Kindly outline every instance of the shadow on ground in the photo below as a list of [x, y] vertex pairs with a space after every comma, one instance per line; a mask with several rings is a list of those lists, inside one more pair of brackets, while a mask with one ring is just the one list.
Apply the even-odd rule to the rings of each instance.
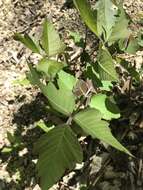
[[43, 132], [40, 128], [36, 127], [35, 127], [34, 123], [42, 119], [46, 122], [48, 119], [49, 115], [45, 109], [46, 104], [47, 102], [44, 97], [40, 94], [38, 94], [34, 100], [28, 104], [23, 104], [17, 112], [18, 113], [14, 113], [13, 120], [13, 124], [17, 126], [13, 136], [15, 140], [10, 139], [12, 140], [10, 141], [14, 141], [11, 146], [10, 145], [11, 150], [7, 152], [1, 153], [1, 159], [3, 163], [7, 164], [6, 167], [6, 171], [8, 172], [11, 181], [9, 183], [4, 181], [0, 183], [1, 187], [0, 189], [5, 190], [5, 189], [10, 190], [14, 189], [19, 190], [25, 189], [27, 187], [34, 187], [34, 186], [38, 180], [37, 180], [35, 176], [36, 172], [35, 165], [35, 161], [37, 157], [33, 151], [33, 147]]

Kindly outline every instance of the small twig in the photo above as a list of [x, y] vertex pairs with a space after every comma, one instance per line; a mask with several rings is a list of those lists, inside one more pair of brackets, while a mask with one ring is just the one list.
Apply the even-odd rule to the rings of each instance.
[[94, 181], [92, 185], [93, 186], [95, 186], [96, 185], [98, 181], [101, 177], [102, 176], [107, 165], [111, 162], [111, 158], [109, 156], [106, 161], [105, 162], [105, 163], [100, 170], [100, 172], [96, 179]]
[[88, 31], [86, 26], [85, 33], [84, 43], [83, 52], [84, 52], [86, 48], [87, 44], [87, 35], [88, 37], [87, 32]]
[[139, 159], [139, 166], [138, 170], [137, 181], [139, 181], [141, 176], [142, 169], [143, 165], [143, 160], [141, 159]]
[[133, 78], [131, 77], [130, 76], [129, 87], [129, 97], [131, 97], [131, 93], [132, 83]]
[[72, 57], [71, 55], [71, 60], [70, 61], [72, 62], [79, 58], [80, 57], [82, 52], [80, 48], [75, 54], [74, 53]]
[[63, 53], [64, 61], [65, 61], [68, 66], [69, 64], [68, 58], [66, 53]]
[[66, 124], [69, 125], [73, 124], [72, 123], [73, 118], [72, 115], [67, 119], [67, 120]]

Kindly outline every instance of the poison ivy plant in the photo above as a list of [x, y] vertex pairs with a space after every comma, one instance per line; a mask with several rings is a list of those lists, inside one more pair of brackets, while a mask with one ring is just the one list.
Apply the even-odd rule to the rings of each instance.
[[43, 25], [43, 32], [41, 40], [41, 44], [46, 53], [49, 57], [63, 52], [65, 48], [65, 46], [62, 41], [61, 41], [59, 36], [57, 32], [55, 30], [54, 26], [49, 22], [48, 21], [46, 18]]
[[140, 32], [139, 30], [138, 37], [138, 43], [142, 48], [143, 46], [143, 28]]
[[[129, 20], [121, 4], [115, 3], [117, 1], [105, 0], [101, 0], [97, 2], [93, 11], [87, 0], [72, 0], [79, 11], [82, 19], [89, 28], [96, 36], [97, 39], [98, 37], [96, 50], [97, 54], [96, 59], [93, 59], [93, 55], [90, 56], [86, 48], [86, 40], [84, 41], [82, 36], [77, 33], [70, 33], [76, 45], [80, 46], [80, 48], [84, 48], [84, 52], [87, 56], [86, 60], [82, 53], [80, 59], [82, 63], [81, 75], [77, 78], [76, 72], [71, 69], [73, 65], [68, 59], [70, 55], [68, 51], [54, 27], [52, 23], [45, 19], [43, 26], [43, 31], [40, 39], [36, 43], [32, 38], [27, 35], [15, 34], [15, 39], [21, 42], [33, 52], [40, 54], [40, 56], [38, 64], [28, 62], [29, 70], [27, 74], [27, 78], [32, 85], [36, 85], [47, 99], [47, 102], [53, 114], [55, 113], [61, 123], [56, 126], [54, 122], [47, 126], [43, 121], [38, 122], [37, 126], [41, 128], [45, 133], [35, 145], [35, 150], [39, 156], [37, 167], [41, 183], [42, 190], [47, 190], [61, 179], [63, 175], [74, 168], [76, 163], [81, 163], [83, 159], [83, 153], [78, 138], [80, 135], [85, 137], [90, 135], [93, 138], [97, 138], [132, 157], [130, 151], [125, 148], [113, 135], [110, 126], [110, 121], [113, 119], [117, 119], [122, 116], [116, 102], [113, 97], [115, 92], [114, 90], [115, 85], [120, 86], [120, 77], [116, 71], [116, 65], [123, 66], [135, 81], [139, 81], [140, 77], [134, 67], [127, 65], [123, 65], [116, 55], [122, 52], [135, 53], [142, 45], [142, 33], [137, 37], [131, 38], [132, 32], [129, 28]], [[66, 65], [64, 60], [67, 60]], [[74, 60], [78, 61], [78, 58]]]
[[109, 128], [108, 127], [109, 124], [105, 121], [101, 120], [102, 116], [102, 113], [97, 110], [93, 108], [89, 109], [87, 109], [83, 111], [82, 111], [75, 115], [74, 120], [86, 133], [91, 135], [93, 138], [97, 138], [104, 141], [105, 142], [109, 144], [117, 149], [126, 153], [130, 155], [131, 155], [129, 151], [117, 141], [118, 140], [114, 137], [113, 136]]
[[94, 33], [98, 36], [97, 25], [97, 17], [95, 13], [90, 7], [90, 6], [86, 0], [74, 0], [72, 1], [76, 4], [75, 5], [79, 11], [82, 19], [83, 19], [86, 24], [91, 30]]
[[114, 99], [112, 97], [108, 97], [107, 95], [99, 93], [100, 94], [94, 95], [91, 99], [90, 106], [91, 108], [95, 108], [101, 112], [102, 114], [102, 118], [108, 120], [110, 120], [114, 118], [116, 119], [120, 117], [120, 112], [115, 102], [114, 103]]
[[[35, 82], [36, 85], [38, 85], [43, 93], [48, 99], [53, 108], [59, 112], [65, 115], [71, 115], [75, 107], [75, 98], [73, 92], [72, 94], [72, 89], [69, 89], [69, 87], [65, 86], [66, 82], [66, 78], [63, 77], [62, 80], [60, 77], [58, 81], [59, 87], [59, 89], [57, 89], [55, 85], [51, 82], [48, 83], [48, 85], [43, 84], [39, 79], [38, 76], [39, 76], [36, 70], [30, 65], [29, 66], [31, 73], [31, 80]], [[67, 74], [67, 78], [68, 80], [71, 84], [72, 87], [74, 83], [74, 77]], [[61, 72], [63, 73], [58, 76], [62, 76], [66, 75], [66, 73], [64, 74], [63, 75], [64, 71]]]
[[84, 42], [83, 37], [79, 34], [81, 33], [75, 32], [70, 32], [69, 30], [69, 34], [70, 36], [73, 40], [76, 46], [77, 45], [79, 47], [84, 48]]
[[0, 149], [0, 151], [2, 154], [7, 154], [18, 151], [24, 148], [24, 145], [21, 138], [19, 136], [12, 134], [8, 131], [7, 132], [7, 138], [9, 142], [9, 145], [3, 147], [1, 151]]
[[21, 77], [21, 78], [14, 80], [13, 83], [15, 85], [28, 86], [30, 85], [30, 81], [26, 78], [28, 77]]
[[27, 34], [26, 33], [23, 37], [21, 34], [17, 33], [16, 33], [14, 37], [14, 39], [21, 42], [27, 47], [31, 50], [32, 50], [32, 52], [40, 54], [40, 46], [36, 44], [36, 42]]
[[43, 120], [41, 120], [37, 122], [36, 121], [35, 125], [40, 128], [45, 132], [47, 133], [48, 132], [54, 128], [55, 126], [50, 124], [49, 126], [46, 124], [45, 123]]
[[134, 54], [140, 49], [140, 45], [138, 44], [138, 40], [136, 38], [132, 37], [128, 38], [130, 39], [124, 39], [119, 41], [119, 48], [123, 51], [127, 53]]
[[117, 8], [115, 5], [116, 4], [113, 4], [111, 0], [101, 0], [97, 2], [97, 26], [98, 34], [100, 37], [103, 33], [105, 41], [109, 40], [108, 39], [111, 35], [113, 26], [114, 26], [116, 21], [117, 17], [116, 17], [118, 9]]
[[76, 78], [72, 75], [63, 71], [64, 70], [61, 70], [58, 75], [58, 84], [60, 88], [65, 89], [68, 91], [72, 91], [74, 86], [75, 86], [77, 82], [77, 78]]
[[54, 84], [50, 82], [45, 89], [46, 91], [46, 96], [48, 99], [53, 108], [63, 114], [68, 116], [71, 115], [74, 110], [75, 106], [75, 98], [72, 92], [73, 91], [71, 91], [67, 89], [62, 86], [58, 89], [56, 88]]
[[39, 170], [38, 174], [41, 178], [41, 184], [42, 190], [46, 190], [48, 189], [55, 183], [60, 179], [66, 170], [67, 169], [73, 169], [76, 163], [81, 163], [83, 158], [82, 151], [82, 150], [78, 141], [74, 133], [70, 128], [69, 126], [64, 125], [62, 126], [58, 126], [51, 130], [46, 134], [42, 136], [36, 144], [35, 149], [39, 154], [39, 158], [37, 166], [38, 172]]
[[129, 19], [128, 19], [122, 6], [121, 5], [118, 7], [118, 11], [117, 18], [115, 24], [112, 29], [112, 32], [108, 40], [109, 45], [110, 45], [116, 42], [117, 41], [128, 38], [131, 32], [130, 31], [128, 27], [129, 27], [128, 22], [129, 24]]
[[113, 85], [111, 81], [102, 81], [102, 86], [100, 88], [101, 90], [106, 91], [111, 91], [111, 90], [113, 87]]
[[108, 51], [107, 49], [101, 49], [100, 51], [99, 49], [98, 62], [98, 70], [100, 78], [103, 81], [116, 81], [118, 80], [118, 76], [117, 75], [112, 57]]
[[55, 61], [56, 60], [50, 60], [46, 58], [42, 58], [44, 59], [40, 60], [38, 65], [37, 66], [37, 71], [42, 72], [44, 74], [45, 74], [46, 77], [50, 78], [54, 78], [57, 73], [65, 66], [64, 63]]

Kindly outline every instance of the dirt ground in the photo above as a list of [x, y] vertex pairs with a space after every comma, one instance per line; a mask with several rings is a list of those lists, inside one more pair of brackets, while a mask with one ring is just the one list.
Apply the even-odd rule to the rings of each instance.
[[[0, 149], [9, 144], [7, 137], [7, 131], [20, 137], [23, 147], [7, 155], [0, 155], [0, 190], [36, 190], [40, 189], [37, 184], [37, 180], [35, 176], [35, 161], [37, 158], [33, 155], [32, 148], [33, 144], [37, 139], [41, 133], [40, 129], [36, 128], [34, 124], [37, 121], [42, 118], [46, 118], [49, 116], [45, 112], [44, 107], [45, 103], [45, 98], [40, 94], [38, 90], [30, 86], [26, 87], [23, 87], [19, 85], [14, 85], [13, 81], [22, 77], [24, 77], [24, 73], [28, 70], [26, 63], [26, 58], [30, 56], [30, 52], [19, 43], [13, 40], [13, 34], [16, 32], [26, 32], [36, 36], [40, 35], [41, 27], [40, 27], [45, 17], [51, 18], [53, 22], [64, 38], [64, 39], [68, 41], [67, 30], [77, 31], [77, 29], [84, 30], [84, 25], [79, 21], [79, 17], [71, 2], [63, 0], [1, 0], [0, 3], [0, 93]], [[130, 16], [137, 22], [140, 14], [142, 14], [143, 8], [143, 0], [125, 0], [125, 7]], [[117, 174], [110, 165], [108, 171], [116, 175], [122, 180], [125, 176], [124, 172]], [[120, 190], [120, 182], [116, 178], [114, 181], [114, 190]], [[133, 59], [137, 59], [141, 61], [143, 53], [139, 52]], [[102, 190], [107, 189], [107, 184], [110, 179], [105, 179]], [[78, 190], [78, 184], [73, 188]], [[142, 183], [139, 190], [143, 189]], [[100, 158], [96, 158], [100, 162]]]

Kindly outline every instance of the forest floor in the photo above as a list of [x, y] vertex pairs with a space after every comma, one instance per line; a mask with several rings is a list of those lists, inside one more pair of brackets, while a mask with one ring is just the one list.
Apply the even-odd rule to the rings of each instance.
[[[46, 113], [44, 108], [46, 103], [45, 99], [36, 88], [29, 86], [25, 87], [14, 83], [15, 79], [20, 79], [26, 75], [24, 74], [28, 69], [26, 64], [26, 60], [30, 55], [31, 53], [19, 43], [13, 40], [13, 36], [15, 32], [26, 32], [36, 36], [40, 35], [41, 25], [45, 17], [51, 18], [53, 22], [67, 43], [71, 43], [68, 35], [68, 31], [79, 31], [84, 34], [85, 27], [80, 20], [77, 12], [70, 1], [60, 0], [7, 0], [1, 0], [0, 3], [0, 93], [0, 150], [10, 145], [10, 144], [7, 138], [7, 132], [13, 134], [15, 139], [21, 143], [17, 143], [16, 148], [12, 149], [8, 154], [2, 154], [0, 151], [0, 190], [39, 190], [40, 188], [37, 183], [35, 165], [37, 157], [33, 154], [32, 149], [34, 142], [36, 142], [41, 133], [41, 129], [36, 127], [35, 123], [41, 119], [49, 118], [47, 113]], [[104, 174], [104, 178], [100, 187], [101, 190], [118, 190], [122, 189], [121, 181], [125, 179], [134, 182], [134, 173], [140, 170], [136, 168], [135, 163], [129, 163], [132, 164], [131, 169], [137, 170], [133, 171], [133, 175], [127, 174], [124, 170], [120, 171], [115, 167], [109, 164], [105, 173]], [[133, 19], [135, 23], [137, 22], [139, 13], [143, 10], [143, 0], [125, 0], [125, 6], [126, 10]], [[138, 52], [135, 56], [131, 56], [132, 59], [138, 62], [142, 61], [143, 52]], [[139, 179], [138, 177], [138, 190], [143, 190], [143, 170]], [[98, 162], [97, 169], [101, 163], [101, 158], [94, 156], [96, 162]], [[141, 158], [137, 164], [139, 169], [142, 165], [142, 159]], [[78, 183], [71, 186], [71, 189], [78, 189]], [[132, 190], [137, 190], [132, 183]], [[119, 164], [119, 166], [124, 167], [124, 164]], [[68, 187], [64, 187], [63, 189], [68, 189]], [[128, 188], [128, 183], [125, 184]], [[36, 59], [34, 56], [33, 61]]]

